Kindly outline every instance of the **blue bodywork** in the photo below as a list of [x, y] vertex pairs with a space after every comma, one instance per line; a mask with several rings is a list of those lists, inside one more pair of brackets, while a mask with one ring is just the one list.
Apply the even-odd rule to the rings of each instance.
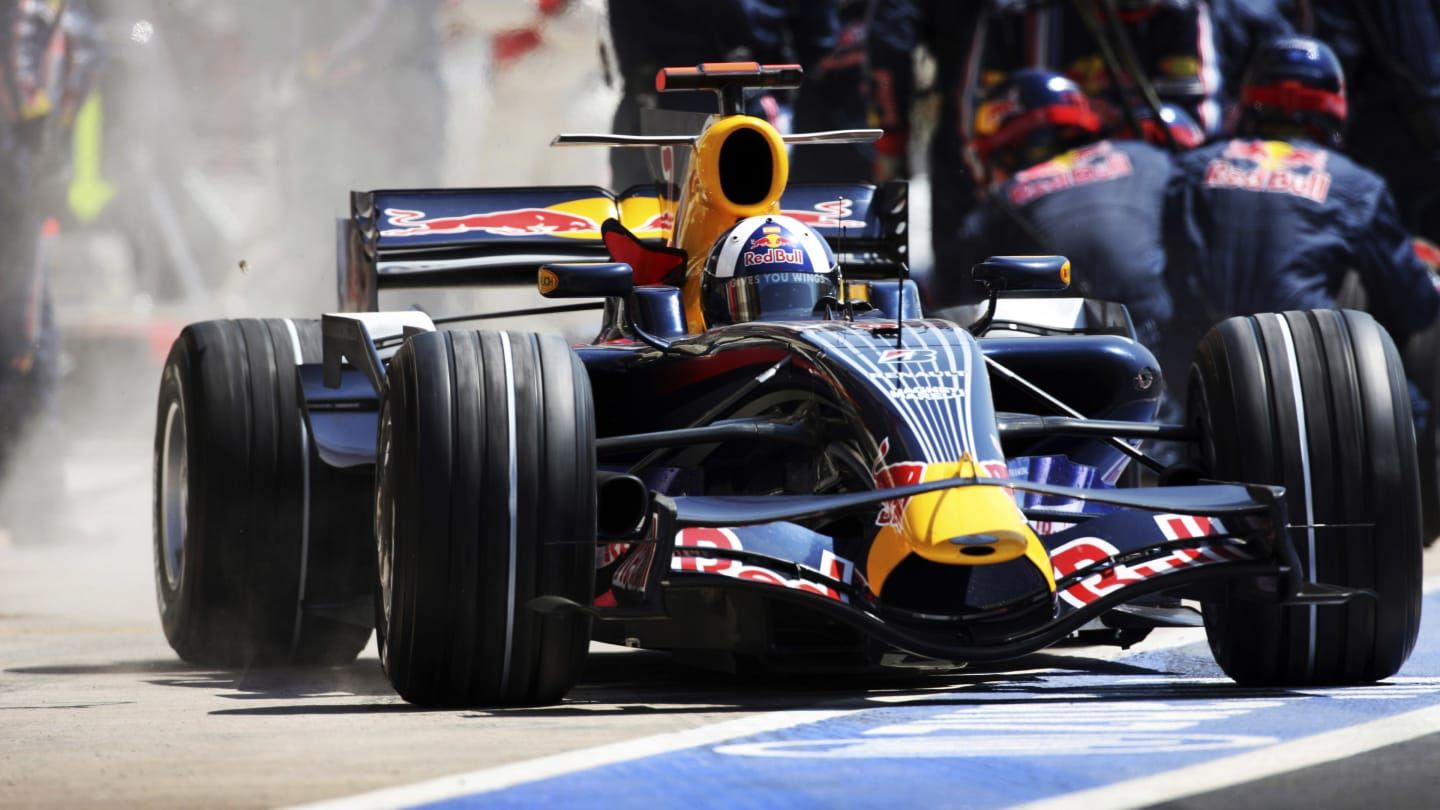
[[[1223, 578], [1280, 577], [1279, 592], [1299, 595], [1294, 552], [1274, 527], [1285, 523], [1282, 493], [1276, 488], [1221, 484], [1148, 488], [1117, 486], [1155, 416], [1163, 387], [1156, 358], [1125, 329], [1044, 327], [1027, 336], [977, 337], [971, 326], [923, 316], [914, 283], [894, 277], [893, 244], [903, 229], [903, 200], [870, 187], [787, 193], [785, 213], [810, 211], [867, 294], [806, 320], [741, 323], [689, 334], [681, 289], [620, 283], [598, 234], [555, 203], [598, 193], [587, 186], [475, 198], [471, 192], [380, 192], [358, 196], [349, 234], [347, 303], [363, 310], [379, 286], [453, 280], [468, 271], [472, 284], [506, 283], [518, 271], [549, 263], [552, 283], [578, 296], [588, 282], [608, 295], [595, 341], [575, 347], [593, 393], [599, 469], [637, 477], [649, 491], [650, 509], [642, 534], [603, 542], [593, 606], [550, 600], [541, 610], [583, 610], [596, 616], [595, 638], [665, 649], [725, 650], [742, 655], [834, 661], [830, 653], [873, 664], [893, 651], [950, 661], [1004, 660], [1042, 648], [1120, 605], [1155, 591], [1181, 592]], [[984, 564], [941, 564], [912, 555], [892, 567], [883, 590], [870, 587], [865, 571], [884, 511], [917, 496], [967, 486], [1004, 487], [1040, 539], [1040, 555]], [[362, 325], [333, 319], [326, 324], [331, 387], [321, 365], [299, 367], [311, 434], [323, 463], [348, 469], [373, 463], [383, 369]], [[1012, 270], [1004, 258], [987, 267], [997, 278], [1047, 291], [1066, 270], [1051, 256]], [[921, 469], [963, 462], [984, 469], [988, 477], [925, 479]], [[340, 355], [362, 357], [360, 370], [337, 362]], [[890, 279], [865, 273], [888, 267]], [[476, 213], [500, 207], [503, 218]], [[1043, 419], [1072, 420], [1051, 429]], [[524, 216], [541, 217], [526, 231]]]

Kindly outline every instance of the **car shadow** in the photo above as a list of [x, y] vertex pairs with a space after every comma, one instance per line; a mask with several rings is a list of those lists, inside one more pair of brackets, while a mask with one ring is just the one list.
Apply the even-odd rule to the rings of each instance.
[[363, 657], [348, 665], [327, 667], [291, 667], [226, 669], [191, 664], [175, 659], [145, 659], [96, 664], [25, 666], [5, 669], [6, 674], [75, 677], [114, 675], [135, 675], [146, 683], [157, 686], [215, 691], [221, 697], [240, 700], [271, 699], [298, 699], [336, 696], [394, 697], [394, 693], [375, 657]]
[[[581, 678], [563, 701], [551, 706], [498, 708], [433, 708], [407, 704], [393, 692], [373, 659], [374, 689], [361, 693], [367, 700], [343, 702], [344, 695], [328, 694], [324, 703], [255, 706], [217, 710], [212, 714], [264, 716], [363, 714], [382, 712], [442, 712], [475, 717], [593, 718], [599, 715], [734, 714], [814, 708], [818, 705], [865, 707], [889, 699], [923, 702], [928, 694], [950, 694], [958, 690], [978, 695], [992, 688], [1043, 690], [1045, 677], [1070, 671], [1092, 675], [1129, 676], [1167, 674], [1153, 669], [1081, 655], [1036, 654], [1007, 664], [932, 672], [826, 672], [720, 671], [692, 666], [668, 653], [598, 646], [592, 650]], [[235, 687], [247, 693], [230, 697], [274, 698], [301, 691], [291, 679], [305, 676], [300, 672], [274, 671], [272, 683], [253, 673]]]
[[[1282, 690], [1244, 690], [1228, 682], [1177, 684], [1169, 677], [1192, 674], [1177, 662], [1195, 660], [1190, 656], [1142, 655], [1117, 661], [1089, 655], [1084, 647], [1066, 652], [1045, 651], [999, 665], [979, 665], [941, 671], [856, 672], [830, 671], [783, 672], [743, 669], [729, 671], [696, 667], [669, 653], [598, 645], [593, 646], [580, 680], [561, 702], [550, 706], [502, 708], [434, 708], [407, 703], [395, 693], [372, 651], [344, 666], [223, 669], [193, 665], [172, 659], [143, 659], [97, 664], [29, 666], [6, 669], [7, 674], [64, 676], [133, 675], [153, 686], [203, 690], [242, 705], [208, 712], [220, 716], [284, 716], [435, 712], [477, 717], [594, 717], [598, 715], [734, 714], [814, 708], [820, 706], [864, 708], [897, 701], [913, 706], [1033, 700], [1037, 695], [1074, 690], [1064, 676], [1117, 678], [1114, 684], [1085, 683], [1083, 700], [1180, 699], [1278, 695]], [[1163, 680], [1151, 683], [1143, 675]]]

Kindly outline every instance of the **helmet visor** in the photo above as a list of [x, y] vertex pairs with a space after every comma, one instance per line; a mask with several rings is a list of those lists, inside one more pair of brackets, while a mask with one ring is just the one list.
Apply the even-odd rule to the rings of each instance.
[[835, 298], [836, 286], [830, 275], [810, 272], [779, 272], [733, 278], [723, 281], [719, 291], [725, 297], [725, 310], [731, 315], [731, 322], [745, 322], [763, 318], [767, 320], [805, 319], [813, 317], [818, 305], [826, 298]]

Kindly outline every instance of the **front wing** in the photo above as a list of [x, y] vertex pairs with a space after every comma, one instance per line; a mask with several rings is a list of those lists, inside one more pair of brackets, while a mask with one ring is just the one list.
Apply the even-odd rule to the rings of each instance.
[[[1356, 596], [1355, 592], [1307, 582], [1287, 533], [1282, 488], [1256, 485], [1212, 484], [1181, 487], [1100, 490], [1007, 479], [982, 478], [931, 482], [866, 492], [809, 496], [655, 496], [651, 539], [612, 549], [615, 560], [612, 592], [598, 605], [584, 606], [554, 597], [540, 597], [531, 606], [542, 611], [584, 610], [603, 622], [667, 618], [665, 597], [687, 591], [737, 590], [800, 604], [887, 646], [923, 658], [954, 662], [1006, 661], [1050, 646], [1112, 608], [1148, 594], [1218, 579], [1275, 581], [1277, 598], [1293, 604], [1334, 604]], [[882, 502], [956, 486], [990, 486], [1108, 506], [1112, 512], [1075, 514], [1075, 525], [1041, 536], [1054, 570], [1055, 592], [1047, 588], [963, 615], [915, 614], [875, 599], [859, 572], [863, 565], [838, 554], [830, 538], [790, 522], [810, 517], [871, 509]], [[1018, 624], [1006, 618], [1039, 614], [1043, 619]]]

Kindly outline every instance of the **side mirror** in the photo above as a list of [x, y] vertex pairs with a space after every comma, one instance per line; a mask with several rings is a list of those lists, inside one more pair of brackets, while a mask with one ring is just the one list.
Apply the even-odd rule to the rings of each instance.
[[540, 293], [544, 298], [569, 298], [628, 297], [635, 288], [631, 264], [618, 262], [604, 263], [587, 263], [548, 264], [540, 267], [536, 284]]
[[994, 293], [1005, 291], [1059, 291], [1068, 289], [1070, 281], [1070, 262], [1065, 256], [994, 256], [972, 268], [972, 277]]
[[[541, 266], [537, 280], [538, 291], [546, 298], [590, 298], [599, 297], [618, 299], [626, 305], [634, 305], [642, 317], [653, 316], [666, 331], [684, 333], [684, 319], [679, 288], [635, 287], [632, 265], [624, 262], [595, 262], [586, 263], [549, 264]], [[663, 351], [670, 349], [670, 341], [653, 334], [640, 324], [631, 322], [630, 328], [640, 340]], [[618, 311], [615, 304], [606, 302], [607, 324], [612, 312]]]

